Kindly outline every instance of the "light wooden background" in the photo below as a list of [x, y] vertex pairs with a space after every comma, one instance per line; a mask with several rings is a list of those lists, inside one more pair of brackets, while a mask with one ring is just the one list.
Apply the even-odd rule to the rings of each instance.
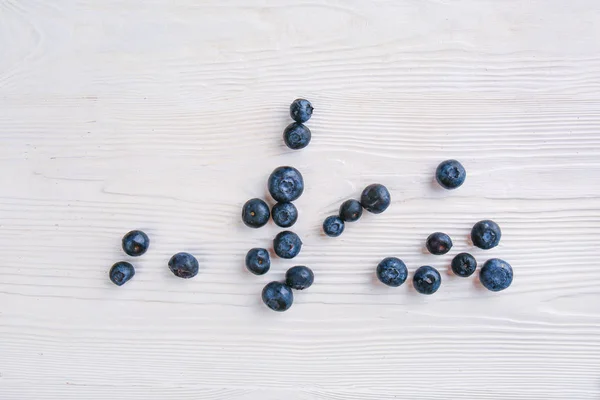
[[[126, 399], [322, 400], [347, 399], [600, 399], [600, 4], [595, 0], [398, 0], [376, 1], [340, 0], [213, 0], [0, 0], [0, 396], [1, 400]], [[257, 231], [244, 227], [240, 219], [241, 206], [248, 198], [266, 196], [266, 178], [275, 167], [290, 164], [303, 171], [307, 191], [297, 202], [301, 218], [294, 228], [306, 245], [297, 260], [274, 260], [270, 274], [258, 277], [246, 273], [242, 262], [249, 247], [267, 246], [278, 231], [273, 224]], [[365, 184], [386, 183], [394, 204], [382, 216], [367, 215], [336, 240], [322, 236], [319, 225], [345, 199], [358, 196]], [[453, 254], [472, 250], [480, 263], [497, 256], [512, 263], [516, 279], [509, 290], [496, 294], [483, 290], [474, 279], [461, 279], [446, 273]], [[411, 274], [419, 265], [432, 265], [443, 271], [443, 285], [435, 296], [419, 296], [408, 283], [395, 290], [376, 283], [374, 266], [386, 255], [404, 259]], [[317, 273], [314, 287], [296, 294], [294, 306], [285, 314], [271, 312], [259, 301], [261, 288], [296, 263], [308, 265]], [[153, 241], [148, 254], [134, 261], [138, 275], [121, 289], [110, 283], [106, 274], [112, 263], [126, 258], [119, 248], [122, 235], [134, 227], [145, 230]], [[289, 103], [300, 95], [311, 100], [317, 109], [310, 123], [314, 141], [304, 151], [290, 152], [281, 140]], [[503, 229], [502, 245], [488, 252], [473, 250], [466, 239], [473, 224], [484, 217], [496, 220]], [[450, 193], [432, 183], [435, 165], [449, 157], [461, 160], [469, 173], [464, 187]], [[190, 251], [201, 261], [201, 273], [189, 282], [175, 278], [165, 266], [172, 253]], [[424, 238], [433, 231], [449, 232], [456, 244], [449, 255], [437, 257], [423, 253]]]

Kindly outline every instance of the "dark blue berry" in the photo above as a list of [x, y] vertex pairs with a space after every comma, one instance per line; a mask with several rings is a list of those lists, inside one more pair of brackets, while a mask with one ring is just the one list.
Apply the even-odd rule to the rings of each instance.
[[300, 123], [303, 123], [309, 120], [311, 117], [314, 109], [309, 101], [304, 99], [296, 99], [291, 103], [290, 108], [290, 115], [293, 120]]
[[344, 231], [345, 225], [344, 221], [337, 215], [333, 215], [326, 218], [323, 223], [323, 230], [326, 235], [332, 237], [337, 237], [341, 235]]
[[300, 251], [302, 246], [302, 242], [298, 236], [294, 233], [290, 231], [283, 231], [278, 234], [273, 241], [274, 250], [277, 255], [282, 258], [289, 259], [293, 258], [298, 255]]
[[286, 228], [292, 226], [297, 221], [298, 217], [298, 211], [294, 204], [289, 202], [283, 203], [278, 203], [273, 206], [272, 212], [272, 216], [274, 223], [278, 226]]
[[301, 123], [295, 122], [287, 126], [283, 132], [283, 136], [285, 144], [291, 149], [298, 150], [306, 147], [310, 143], [311, 139], [311, 133], [310, 129]]
[[389, 257], [382, 260], [378, 265], [376, 270], [378, 279], [383, 283], [388, 286], [397, 287], [403, 284], [407, 278], [408, 274], [407, 268], [404, 262], [397, 258], [393, 257]]
[[293, 303], [293, 293], [290, 287], [280, 282], [273, 281], [269, 283], [263, 288], [262, 297], [263, 302], [272, 310], [282, 312], [290, 308]]
[[341, 219], [347, 222], [352, 222], [356, 221], [361, 217], [363, 208], [359, 201], [353, 199], [349, 199], [344, 202], [340, 207], [339, 214]]
[[266, 249], [262, 248], [254, 248], [249, 250], [246, 256], [245, 261], [246, 268], [251, 272], [256, 275], [262, 275], [268, 272], [270, 268], [270, 257], [269, 253]]
[[143, 232], [139, 230], [134, 230], [129, 232], [123, 237], [122, 242], [122, 247], [125, 253], [131, 256], [140, 256], [144, 254], [147, 250], [150, 244], [149, 237]]
[[453, 272], [458, 276], [463, 277], [468, 277], [472, 275], [476, 269], [477, 265], [476, 259], [472, 255], [468, 253], [460, 253], [454, 257], [451, 263], [451, 267]]
[[292, 288], [297, 290], [301, 290], [305, 289], [309, 287], [313, 284], [314, 280], [314, 275], [313, 271], [309, 268], [305, 266], [294, 266], [286, 271], [286, 285]]
[[438, 255], [442, 255], [447, 253], [451, 249], [453, 244], [450, 237], [446, 234], [441, 232], [435, 232], [428, 236], [426, 242], [426, 246], [428, 250], [431, 254]]
[[363, 208], [372, 213], [379, 214], [386, 210], [390, 204], [391, 200], [390, 194], [386, 187], [380, 184], [371, 184], [364, 189], [361, 196], [361, 204]]
[[199, 265], [197, 259], [189, 253], [181, 252], [172, 256], [168, 264], [169, 268], [172, 272], [172, 273], [178, 277], [186, 279], [196, 276], [199, 270]]
[[439, 184], [446, 189], [455, 189], [459, 187], [464, 183], [466, 176], [466, 172], [463, 166], [458, 161], [454, 160], [447, 160], [438, 165], [436, 172], [436, 179]]
[[434, 268], [430, 266], [422, 266], [416, 270], [413, 279], [413, 284], [415, 289], [420, 293], [429, 295], [435, 293], [439, 288], [441, 284], [441, 276], [438, 271]]
[[509, 287], [513, 280], [513, 271], [511, 266], [506, 261], [495, 258], [486, 261], [481, 269], [479, 278], [482, 285], [491, 291], [497, 292], [505, 289]]
[[122, 261], [114, 264], [111, 268], [109, 272], [109, 277], [112, 282], [117, 285], [121, 286], [132, 278], [135, 274], [135, 270], [132, 264]]
[[304, 190], [304, 182], [301, 173], [295, 168], [287, 166], [283, 166], [275, 169], [268, 178], [268, 189], [272, 197], [278, 202], [290, 202], [295, 200], [300, 197]]
[[262, 200], [263, 199], [255, 198], [250, 200], [249, 200], [243, 205], [242, 212], [242, 219], [245, 225], [252, 228], [259, 228], [265, 225], [268, 221], [270, 216], [270, 212], [267, 203]]
[[471, 238], [474, 245], [482, 249], [490, 249], [497, 246], [499, 244], [501, 237], [501, 232], [500, 228], [494, 221], [488, 220], [483, 220], [476, 223], [473, 227], [471, 233]]

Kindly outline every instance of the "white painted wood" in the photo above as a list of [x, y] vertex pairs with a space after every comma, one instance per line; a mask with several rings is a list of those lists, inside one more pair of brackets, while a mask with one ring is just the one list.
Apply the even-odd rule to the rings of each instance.
[[[310, 399], [599, 399], [600, 395], [600, 109], [600, 5], [596, 0], [404, 0], [370, 1], [0, 0], [0, 400], [108, 399], [224, 399], [231, 400]], [[275, 260], [270, 274], [258, 278], [244, 271], [243, 258], [249, 247], [267, 246], [278, 230], [272, 224], [256, 231], [241, 225], [240, 207], [250, 197], [265, 196], [266, 177], [277, 165], [295, 165], [305, 176], [306, 192], [297, 202], [301, 216], [295, 228], [306, 244], [297, 260]], [[504, 231], [501, 246], [488, 252], [473, 250], [479, 261], [501, 256], [513, 265], [516, 279], [511, 289], [497, 295], [483, 290], [474, 279], [461, 279], [445, 273], [453, 253], [472, 250], [466, 239], [472, 223], [484, 218], [496, 219]], [[320, 234], [321, 221], [372, 181], [387, 184], [394, 202], [386, 214], [366, 216], [335, 240]], [[442, 289], [432, 297], [418, 296], [408, 283], [396, 290], [377, 284], [373, 271], [380, 258], [395, 255], [405, 260], [411, 273], [425, 263], [443, 270]], [[296, 263], [311, 266], [317, 275], [314, 287], [297, 294], [293, 309], [281, 315], [268, 311], [259, 300], [262, 287]], [[123, 258], [119, 238], [132, 228], [143, 228], [152, 238], [151, 250], [136, 262], [137, 276], [120, 289], [106, 278], [110, 265]], [[300, 95], [314, 102], [313, 143], [303, 151], [289, 152], [281, 140], [289, 102]], [[446, 158], [461, 159], [468, 171], [467, 183], [455, 192], [442, 191], [432, 182], [435, 165]], [[186, 282], [171, 275], [165, 264], [175, 251], [192, 251], [202, 263], [198, 278]], [[422, 252], [425, 237], [436, 229], [450, 234], [456, 243], [451, 255], [436, 257]]]

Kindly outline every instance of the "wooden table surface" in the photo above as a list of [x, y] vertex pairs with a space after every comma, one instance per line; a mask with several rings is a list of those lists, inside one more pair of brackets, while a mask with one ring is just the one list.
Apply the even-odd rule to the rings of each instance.
[[[379, 0], [253, 0], [0, 0], [0, 400], [191, 399], [195, 400], [600, 399], [600, 4], [595, 0]], [[253, 197], [267, 198], [266, 181], [272, 169], [291, 164], [303, 172], [307, 190], [297, 202], [301, 217], [293, 228], [306, 244], [296, 260], [275, 259], [268, 275], [254, 276], [245, 271], [243, 258], [250, 247], [268, 247], [278, 230], [272, 223], [256, 231], [245, 227], [240, 220], [241, 204]], [[363, 187], [374, 182], [384, 183], [392, 192], [392, 206], [382, 215], [366, 215], [335, 240], [321, 234], [321, 222], [346, 199], [358, 197]], [[480, 263], [497, 256], [513, 264], [514, 284], [501, 294], [488, 292], [473, 278], [459, 278], [448, 273], [449, 260], [460, 251], [471, 251]], [[259, 295], [266, 282], [283, 279], [287, 267], [309, 265], [317, 276], [313, 287], [296, 295], [293, 307], [283, 314], [269, 311]], [[147, 254], [133, 261], [138, 274], [122, 288], [111, 284], [106, 273], [115, 261], [130, 260], [119, 248], [122, 234], [137, 228], [148, 232], [152, 245]], [[282, 144], [282, 129], [289, 123], [288, 104], [298, 96], [313, 101], [312, 144], [302, 151], [291, 151]], [[398, 289], [379, 285], [374, 274], [377, 263], [386, 256], [401, 257], [409, 267], [409, 281]], [[432, 180], [438, 162], [451, 158], [459, 159], [467, 169], [467, 182], [456, 191], [442, 191]], [[474, 249], [467, 238], [473, 224], [482, 219], [494, 219], [504, 231], [500, 246], [488, 251]], [[429, 264], [441, 270], [444, 284], [434, 296], [418, 295], [409, 283], [415, 268]], [[202, 267], [198, 277], [179, 280], [166, 268], [169, 257], [180, 250], [196, 254]], [[435, 230], [451, 234], [455, 247], [444, 257], [424, 253], [424, 239]]]

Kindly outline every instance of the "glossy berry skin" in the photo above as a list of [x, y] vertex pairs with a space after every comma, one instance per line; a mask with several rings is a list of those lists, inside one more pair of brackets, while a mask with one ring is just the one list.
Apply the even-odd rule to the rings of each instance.
[[295, 168], [287, 166], [283, 166], [275, 169], [268, 178], [268, 189], [272, 197], [278, 202], [291, 202], [300, 197], [304, 190], [304, 182], [301, 173]]
[[377, 276], [380, 281], [386, 285], [393, 287], [397, 287], [403, 284], [406, 280], [408, 275], [408, 271], [405, 263], [401, 260], [395, 257], [389, 257], [382, 260], [378, 265], [376, 271]]
[[262, 248], [254, 248], [249, 250], [246, 256], [245, 261], [246, 268], [252, 273], [256, 275], [262, 275], [268, 272], [270, 268], [270, 257], [269, 253], [266, 249]]
[[147, 251], [149, 247], [150, 242], [149, 237], [142, 231], [138, 230], [134, 230], [129, 232], [123, 237], [122, 242], [122, 247], [125, 253], [129, 255], [134, 257], [143, 255]]
[[323, 230], [326, 235], [332, 237], [337, 237], [341, 235], [344, 231], [345, 225], [344, 221], [337, 215], [333, 215], [326, 218], [323, 223]]
[[193, 255], [184, 252], [180, 252], [172, 256], [168, 264], [169, 268], [174, 275], [181, 278], [188, 279], [196, 276], [199, 270], [199, 265], [197, 259]]
[[262, 291], [262, 301], [272, 310], [282, 312], [290, 308], [293, 303], [293, 294], [292, 289], [283, 283], [274, 281], [267, 284]]
[[441, 232], [437, 232], [430, 234], [426, 241], [426, 245], [427, 249], [431, 254], [438, 255], [442, 255], [447, 253], [451, 249], [453, 244], [450, 237], [446, 234]]
[[306, 147], [310, 143], [312, 135], [310, 129], [301, 123], [295, 122], [290, 124], [284, 129], [283, 136], [285, 144], [291, 149], [296, 150], [302, 149]]
[[461, 277], [469, 277], [475, 272], [477, 265], [476, 259], [472, 255], [468, 253], [460, 253], [454, 257], [451, 263], [451, 267], [454, 274]]
[[476, 223], [473, 227], [471, 233], [471, 238], [474, 245], [482, 249], [486, 250], [495, 247], [499, 244], [501, 237], [501, 230], [499, 226], [493, 221], [489, 220], [483, 220]]
[[303, 290], [309, 287], [313, 284], [314, 280], [314, 275], [313, 271], [309, 268], [305, 266], [296, 266], [289, 269], [286, 273], [286, 285], [294, 289], [299, 290]]
[[417, 269], [413, 277], [413, 286], [419, 293], [423, 294], [430, 295], [436, 292], [439, 288], [441, 284], [441, 276], [438, 271], [434, 268], [430, 266], [423, 266]]
[[307, 122], [311, 117], [314, 109], [309, 101], [304, 99], [295, 99], [290, 105], [290, 115], [293, 120], [297, 122], [302, 123]]
[[272, 213], [272, 217], [274, 222], [277, 226], [285, 228], [290, 227], [294, 225], [298, 218], [298, 211], [294, 204], [289, 202], [283, 203], [278, 203], [273, 206]]
[[461, 163], [456, 160], [446, 160], [439, 164], [436, 170], [436, 179], [439, 184], [444, 188], [449, 190], [458, 188], [463, 184], [466, 178], [466, 172], [464, 168]]
[[274, 251], [280, 258], [289, 259], [293, 258], [298, 255], [302, 247], [302, 242], [298, 235], [290, 231], [283, 231], [278, 234], [273, 241]]
[[495, 258], [486, 261], [481, 269], [479, 278], [482, 285], [489, 290], [494, 292], [501, 291], [509, 287], [513, 280], [513, 271], [511, 266], [506, 261]]
[[381, 213], [386, 210], [389, 206], [391, 202], [391, 197], [389, 192], [386, 187], [380, 184], [371, 184], [364, 189], [361, 195], [361, 204], [363, 208], [372, 213], [377, 214]]
[[249, 200], [243, 205], [242, 210], [242, 220], [246, 226], [253, 228], [259, 228], [265, 225], [268, 221], [270, 217], [270, 212], [269, 207], [266, 202], [258, 198], [253, 199]]
[[360, 202], [353, 199], [346, 200], [340, 207], [339, 215], [342, 220], [346, 222], [353, 222], [358, 220], [362, 215], [363, 208]]
[[122, 261], [114, 264], [111, 268], [109, 272], [109, 277], [112, 282], [118, 286], [121, 286], [132, 278], [135, 274], [135, 270], [132, 264]]

